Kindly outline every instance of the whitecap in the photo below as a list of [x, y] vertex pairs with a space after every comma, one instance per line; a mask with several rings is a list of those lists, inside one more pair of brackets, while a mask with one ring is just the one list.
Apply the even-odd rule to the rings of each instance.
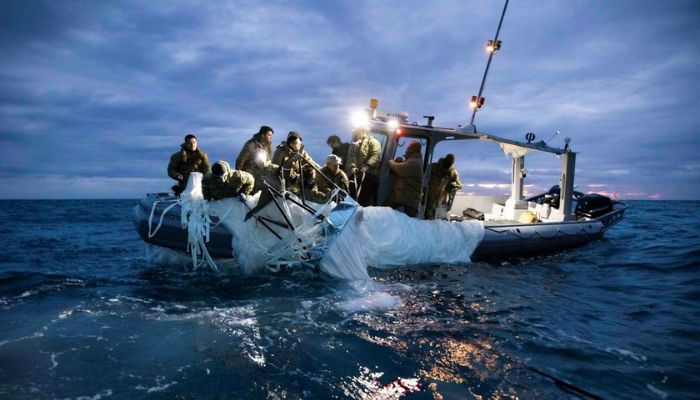
[[660, 397], [661, 399], [665, 399], [668, 397], [668, 393], [665, 392], [661, 390], [650, 384], [647, 384], [646, 386], [648, 390], [649, 390]]
[[612, 354], [617, 354], [626, 357], [634, 359], [634, 360], [639, 362], [643, 362], [647, 361], [647, 357], [644, 355], [636, 353], [633, 352], [628, 350], [610, 347], [605, 347], [605, 351]]

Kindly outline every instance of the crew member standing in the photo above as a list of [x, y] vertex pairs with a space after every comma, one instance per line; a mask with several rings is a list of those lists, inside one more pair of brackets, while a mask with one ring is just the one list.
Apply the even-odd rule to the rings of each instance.
[[394, 177], [391, 195], [387, 205], [397, 210], [401, 210], [410, 217], [417, 217], [418, 215], [423, 192], [423, 164], [421, 152], [421, 145], [418, 141], [413, 141], [408, 144], [405, 156], [405, 160], [399, 158], [395, 160], [389, 160], [388, 165], [390, 170]]
[[358, 128], [353, 131], [353, 137], [358, 139], [353, 144], [350, 150], [346, 167], [350, 174], [350, 179], [353, 183], [357, 183], [357, 187], [351, 188], [351, 194], [361, 206], [371, 206], [376, 205], [376, 200], [379, 181], [378, 176], [381, 157], [381, 145], [379, 141], [370, 135], [366, 129], [362, 128]]
[[461, 189], [462, 185], [458, 173], [454, 167], [455, 159], [454, 154], [449, 154], [443, 158], [440, 158], [438, 162], [431, 164], [431, 172], [427, 203], [426, 208], [425, 219], [435, 219], [435, 209], [441, 206], [447, 202], [447, 198]]
[[344, 169], [348, 158], [348, 154], [350, 146], [350, 143], [343, 143], [338, 135], [332, 135], [328, 137], [327, 142], [328, 146], [332, 148], [332, 153], [340, 158], [341, 162], [341, 168]]

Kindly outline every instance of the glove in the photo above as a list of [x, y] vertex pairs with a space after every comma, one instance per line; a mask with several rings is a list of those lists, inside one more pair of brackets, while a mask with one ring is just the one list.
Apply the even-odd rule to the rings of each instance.
[[367, 172], [368, 168], [367, 166], [363, 166], [360, 170], [364, 173], [365, 172]]
[[239, 200], [244, 203], [246, 202], [247, 198], [247, 196], [243, 193], [239, 193], [237, 196], [238, 200]]

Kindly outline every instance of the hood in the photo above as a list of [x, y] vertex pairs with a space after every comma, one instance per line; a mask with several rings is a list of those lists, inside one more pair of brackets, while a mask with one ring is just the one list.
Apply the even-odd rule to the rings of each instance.
[[212, 172], [213, 170], [214, 172], [215, 166], [219, 165], [224, 173], [220, 176], [223, 181], [227, 181], [230, 176], [232, 175], [233, 171], [228, 162], [223, 160], [218, 160], [212, 167]]

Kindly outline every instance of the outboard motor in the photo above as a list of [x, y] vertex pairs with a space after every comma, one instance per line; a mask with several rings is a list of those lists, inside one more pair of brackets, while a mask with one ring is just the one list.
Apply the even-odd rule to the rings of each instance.
[[582, 196], [578, 199], [575, 211], [576, 216], [579, 217], [596, 218], [612, 211], [615, 203], [613, 200], [608, 197], [598, 194], [593, 193]]

